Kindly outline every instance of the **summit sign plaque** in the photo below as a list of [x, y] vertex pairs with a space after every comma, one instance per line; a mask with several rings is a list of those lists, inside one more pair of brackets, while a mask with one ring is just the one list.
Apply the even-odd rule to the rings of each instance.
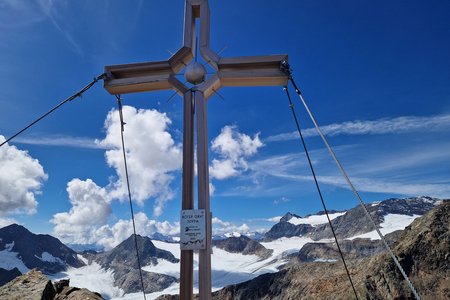
[[206, 248], [206, 233], [205, 210], [203, 209], [196, 210], [181, 210], [180, 235], [180, 246], [181, 250], [201, 250]]

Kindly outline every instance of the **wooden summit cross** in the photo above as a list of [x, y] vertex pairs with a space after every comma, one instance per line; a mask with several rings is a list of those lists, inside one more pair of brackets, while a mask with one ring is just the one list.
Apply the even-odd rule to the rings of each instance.
[[[207, 111], [206, 102], [209, 97], [223, 86], [285, 86], [288, 81], [288, 76], [280, 70], [281, 61], [287, 61], [287, 55], [254, 56], [244, 57], [222, 58], [210, 48], [210, 13], [208, 0], [185, 0], [185, 11], [183, 45], [168, 61], [149, 62], [108, 66], [104, 67], [107, 77], [104, 82], [104, 88], [112, 95], [172, 89], [183, 97], [183, 154], [182, 177], [182, 210], [189, 210], [194, 208], [194, 104], [197, 124], [197, 156], [198, 178], [198, 209], [204, 209], [206, 219], [205, 223], [206, 241], [204, 249], [199, 250], [199, 295], [201, 300], [211, 299], [211, 237], [212, 233], [210, 205], [207, 121]], [[193, 250], [181, 250], [180, 280], [180, 299], [187, 300], [193, 298]], [[197, 61], [193, 62], [195, 50], [196, 19], [199, 19], [199, 49], [204, 61], [217, 72], [207, 79], [205, 67]], [[191, 84], [187, 86], [175, 77], [184, 69], [186, 80]]]

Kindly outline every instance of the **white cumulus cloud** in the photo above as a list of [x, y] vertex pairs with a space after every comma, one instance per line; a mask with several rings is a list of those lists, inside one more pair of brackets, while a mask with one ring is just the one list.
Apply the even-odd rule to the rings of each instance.
[[93, 226], [106, 224], [111, 213], [111, 210], [108, 198], [108, 194], [106, 190], [100, 187], [90, 179], [84, 181], [79, 179], [72, 179], [67, 186], [67, 190], [72, 207], [69, 212], [59, 213], [55, 214], [51, 221], [55, 226], [54, 231], [56, 235], [64, 241], [72, 243], [90, 243], [91, 230]]
[[[172, 172], [176, 171], [181, 169], [181, 145], [176, 144], [168, 130], [171, 121], [166, 114], [152, 109], [138, 109], [128, 106], [123, 106], [123, 118], [126, 123], [124, 132], [126, 144], [126, 153], [133, 200], [141, 204], [151, 198], [155, 199], [154, 212], [155, 217], [161, 215], [166, 201], [173, 197], [173, 192], [170, 187], [173, 177]], [[120, 135], [120, 119], [116, 110], [112, 110], [108, 114], [105, 122], [106, 138], [96, 143], [108, 149], [105, 154], [108, 165], [114, 168], [119, 179], [109, 186], [111, 197], [119, 199], [125, 199], [127, 195], [126, 180]]]
[[[121, 219], [111, 226], [107, 225], [102, 226], [96, 229], [91, 232], [91, 242], [104, 247], [106, 249], [110, 249], [116, 246], [124, 240], [130, 237], [133, 233], [132, 220], [125, 220]], [[157, 232], [166, 235], [171, 236], [179, 234], [179, 223], [159, 222], [158, 221], [149, 219], [144, 213], [140, 212], [140, 213], [135, 214], [135, 219], [137, 234], [144, 236], [150, 236]]]
[[[0, 218], [12, 213], [21, 213], [32, 214], [36, 212], [38, 203], [35, 197], [39, 193], [43, 183], [48, 177], [39, 161], [31, 157], [28, 153], [8, 144], [4, 144], [0, 149]], [[0, 142], [5, 141], [4, 137], [0, 135]]]
[[225, 126], [221, 131], [221, 132], [211, 143], [211, 148], [220, 158], [211, 160], [210, 173], [211, 177], [221, 180], [231, 177], [237, 176], [248, 169], [248, 165], [247, 158], [257, 153], [258, 149], [264, 145], [259, 138], [259, 133], [252, 138], [245, 134], [239, 132], [236, 126]]
[[2, 228], [15, 223], [19, 223], [15, 220], [10, 218], [0, 218], [0, 228]]
[[248, 234], [250, 231], [250, 227], [246, 224], [239, 225], [239, 226], [231, 222], [225, 221], [222, 220], [216, 217], [213, 217], [212, 222], [212, 230], [214, 235], [220, 235], [232, 233]]
[[[104, 139], [94, 141], [98, 148], [106, 149], [105, 156], [107, 164], [115, 170], [117, 176], [111, 179], [110, 184], [104, 187], [100, 187], [90, 179], [84, 180], [74, 179], [68, 183], [67, 190], [72, 207], [69, 212], [62, 212], [54, 215], [52, 221], [55, 225], [54, 230], [55, 234], [64, 241], [70, 243], [90, 244], [94, 243], [108, 248], [116, 245], [131, 235], [132, 226], [130, 220], [120, 220], [113, 225], [107, 225], [111, 215], [111, 202], [118, 200], [126, 200], [128, 196], [120, 132], [121, 124], [117, 110], [112, 109], [108, 114], [104, 124], [106, 135]], [[166, 115], [155, 110], [139, 109], [128, 106], [123, 106], [123, 115], [126, 123], [125, 130], [126, 152], [132, 200], [142, 206], [146, 200], [154, 199], [153, 215], [158, 216], [162, 214], [165, 203], [174, 196], [170, 186], [173, 179], [172, 173], [181, 169], [181, 146], [176, 144], [167, 128], [172, 123]], [[176, 232], [178, 227], [167, 222], [159, 222], [149, 219], [143, 214], [139, 212], [136, 216], [137, 227], [141, 234], [159, 232], [164, 234]]]

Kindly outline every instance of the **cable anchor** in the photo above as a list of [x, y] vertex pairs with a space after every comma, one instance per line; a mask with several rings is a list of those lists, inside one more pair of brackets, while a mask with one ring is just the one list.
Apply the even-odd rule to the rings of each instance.
[[287, 75], [290, 80], [292, 79], [292, 70], [289, 64], [286, 60], [282, 60], [280, 64], [280, 70]]

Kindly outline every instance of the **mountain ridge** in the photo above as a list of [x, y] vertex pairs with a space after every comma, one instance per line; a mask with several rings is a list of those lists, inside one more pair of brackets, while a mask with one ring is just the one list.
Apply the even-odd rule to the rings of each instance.
[[[92, 254], [89, 256], [91, 261], [94, 261], [105, 269], [112, 269], [114, 272], [114, 280], [115, 285], [125, 291], [125, 293], [132, 293], [141, 291], [141, 286], [139, 268], [136, 253], [134, 235], [131, 236], [112, 249], [102, 253]], [[163, 259], [173, 263], [178, 263], [179, 261], [173, 254], [168, 251], [157, 248], [152, 242], [150, 238], [136, 235], [141, 267], [158, 264], [158, 259]], [[175, 277], [146, 271], [142, 269], [145, 290], [149, 293], [159, 291], [169, 286], [173, 283], [178, 281]]]
[[12, 224], [0, 229], [0, 251], [9, 255], [12, 260], [15, 256], [23, 262], [24, 267], [28, 269], [38, 268], [48, 274], [54, 274], [66, 270], [68, 266], [75, 267], [80, 267], [85, 264], [77, 258], [77, 253], [65, 245], [58, 239], [48, 234], [34, 234], [24, 227], [17, 224]]
[[[325, 212], [321, 211], [315, 214], [309, 214], [303, 218], [290, 212], [286, 213], [279, 222], [270, 228], [264, 235], [264, 241], [271, 241], [282, 237], [309, 236], [314, 240], [328, 239], [333, 238], [331, 229], [325, 217], [322, 224], [307, 224], [306, 219], [312, 216], [323, 216]], [[395, 214], [411, 216], [422, 215], [429, 211], [443, 200], [426, 196], [419, 197], [399, 198], [392, 198], [381, 201], [366, 204], [366, 208], [378, 226], [384, 221], [385, 216]], [[346, 211], [329, 210], [329, 214], [344, 213], [331, 220], [336, 233], [339, 238], [348, 238], [373, 231], [374, 229], [370, 221], [368, 220], [363, 208], [359, 205]], [[297, 218], [306, 223], [295, 224], [290, 219]]]

